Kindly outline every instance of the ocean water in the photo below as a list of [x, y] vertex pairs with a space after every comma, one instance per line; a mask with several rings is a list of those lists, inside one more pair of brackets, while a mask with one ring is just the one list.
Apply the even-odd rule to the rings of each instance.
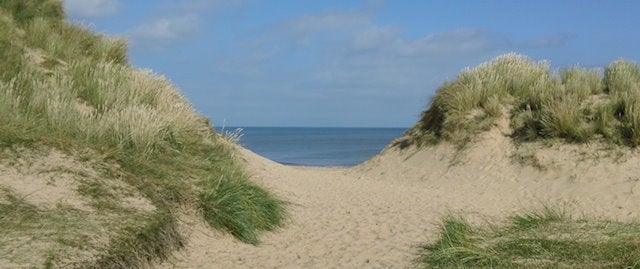
[[[242, 130], [239, 144], [262, 156], [283, 164], [313, 166], [353, 166], [363, 162], [378, 153], [395, 138], [400, 137], [406, 129], [402, 128], [314, 128], [292, 127], [247, 127]], [[237, 128], [224, 128], [228, 131], [232, 131]]]

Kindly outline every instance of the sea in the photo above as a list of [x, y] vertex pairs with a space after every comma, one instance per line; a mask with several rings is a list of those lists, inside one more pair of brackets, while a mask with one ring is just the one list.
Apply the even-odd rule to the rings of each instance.
[[333, 166], [348, 167], [357, 165], [377, 154], [395, 138], [401, 137], [406, 128], [336, 128], [314, 127], [227, 127], [222, 130], [218, 130], [221, 134], [234, 132], [240, 128], [239, 134], [240, 138], [238, 143], [244, 147], [262, 156], [282, 164], [308, 166]]

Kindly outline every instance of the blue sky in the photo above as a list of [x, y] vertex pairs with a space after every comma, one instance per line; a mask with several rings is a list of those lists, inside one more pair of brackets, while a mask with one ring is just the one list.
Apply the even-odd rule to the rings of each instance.
[[82, 24], [94, 30], [129, 40], [131, 60], [136, 67], [152, 69], [170, 79], [195, 106], [198, 111], [211, 119], [215, 126], [293, 126], [380, 127], [408, 127], [413, 125], [437, 88], [448, 79], [454, 79], [461, 69], [481, 63], [501, 54], [512, 52], [523, 54], [536, 61], [548, 59], [553, 69], [579, 65], [585, 67], [602, 67], [619, 58], [640, 62], [640, 1], [477, 1], [375, 0], [371, 1], [231, 0], [136, 1], [114, 0], [65, 0], [64, 4], [70, 21]]

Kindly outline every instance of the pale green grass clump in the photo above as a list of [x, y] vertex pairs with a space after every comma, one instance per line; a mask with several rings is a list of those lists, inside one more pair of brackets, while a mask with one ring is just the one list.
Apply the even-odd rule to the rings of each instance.
[[0, 189], [0, 225], [4, 234], [0, 241], [0, 263], [9, 268], [61, 268], [65, 267], [76, 268], [134, 268], [144, 264], [152, 257], [167, 257], [172, 249], [183, 244], [182, 238], [177, 232], [175, 220], [165, 212], [143, 212], [127, 208], [109, 199], [110, 204], [109, 208], [95, 207], [101, 214], [88, 210], [81, 210], [73, 207], [58, 205], [52, 208], [43, 208], [29, 203], [8, 189]]
[[[109, 38], [65, 22], [60, 2], [51, 0], [0, 0], [0, 70], [0, 150], [22, 147], [51, 147], [72, 155], [86, 148], [96, 153], [89, 158], [98, 158], [100, 162], [115, 163], [118, 168], [105, 170], [101, 174], [105, 181], [97, 181], [77, 190], [84, 196], [93, 200], [94, 214], [101, 215], [130, 217], [118, 223], [129, 223], [130, 219], [144, 225], [101, 227], [113, 231], [106, 249], [91, 249], [98, 246], [77, 246], [100, 252], [98, 265], [85, 264], [89, 267], [128, 267], [141, 265], [154, 257], [163, 257], [166, 252], [181, 246], [182, 240], [175, 230], [176, 221], [173, 213], [177, 207], [194, 206], [213, 227], [228, 231], [243, 241], [258, 244], [257, 231], [274, 229], [282, 225], [286, 213], [282, 202], [265, 190], [249, 181], [241, 166], [236, 162], [228, 145], [222, 143], [207, 119], [197, 114], [191, 105], [168, 80], [147, 70], [134, 70], [127, 61], [126, 43], [122, 40]], [[156, 209], [153, 213], [130, 213], [105, 197], [119, 188], [107, 181], [117, 182], [133, 187], [152, 202]], [[46, 216], [54, 214], [41, 209], [23, 211]], [[21, 206], [13, 202], [2, 204], [0, 199], [0, 206]], [[0, 237], [0, 246], [3, 240], [19, 240], [11, 237]], [[68, 218], [70, 228], [76, 218]], [[4, 256], [0, 253], [0, 260], [13, 258]], [[60, 259], [54, 255], [50, 260], [56, 261]], [[89, 231], [79, 228], [79, 234]], [[47, 239], [35, 237], [35, 242]], [[65, 222], [63, 218], [51, 222]], [[29, 204], [19, 208], [31, 208]], [[12, 222], [2, 224], [12, 226]]]
[[548, 90], [550, 81], [546, 63], [532, 63], [522, 56], [514, 54], [508, 54], [499, 57], [490, 62], [482, 64], [475, 68], [463, 70], [456, 80], [447, 82], [439, 88], [432, 101], [431, 107], [423, 112], [421, 120], [410, 132], [418, 143], [438, 141], [442, 139], [461, 144], [468, 142], [474, 134], [484, 131], [491, 127], [495, 120], [502, 115], [501, 107], [514, 102], [516, 98], [521, 99], [526, 102], [529, 107], [539, 107], [548, 94]]
[[425, 268], [637, 268], [640, 264], [640, 223], [635, 222], [627, 223], [611, 221], [584, 219], [573, 219], [562, 212], [548, 208], [544, 210], [512, 217], [507, 225], [484, 228], [474, 227], [462, 218], [447, 216], [441, 226], [440, 237], [436, 242], [425, 245], [420, 261]]
[[[522, 56], [515, 54], [505, 54], [471, 69], [464, 70], [455, 80], [447, 82], [439, 88], [432, 100], [430, 108], [423, 112], [421, 120], [408, 132], [417, 144], [434, 143], [441, 141], [449, 141], [461, 147], [467, 144], [476, 135], [491, 128], [499, 117], [508, 117], [513, 131], [512, 137], [519, 141], [534, 141], [544, 139], [559, 138], [578, 143], [600, 139], [616, 144], [634, 146], [640, 145], [640, 70], [635, 63], [622, 60], [616, 61], [605, 68], [604, 74], [598, 69], [585, 69], [574, 67], [559, 71], [559, 76], [550, 71], [546, 62], [535, 63]], [[502, 115], [505, 108], [509, 115]]]

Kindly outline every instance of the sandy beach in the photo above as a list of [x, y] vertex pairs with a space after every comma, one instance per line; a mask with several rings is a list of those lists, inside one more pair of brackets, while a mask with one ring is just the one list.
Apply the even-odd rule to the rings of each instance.
[[451, 268], [640, 268], [640, 91], [640, 41], [633, 25], [640, 25], [640, 1], [566, 3], [503, 1], [498, 4], [440, 1], [329, 1], [299, 2], [236, 1], [2, 0], [0, 4], [0, 263], [0, 268], [151, 268], [174, 269], [211, 268]]
[[513, 156], [524, 149], [515, 147], [499, 128], [495, 128], [459, 156], [453, 148], [445, 144], [423, 149], [390, 147], [381, 154], [358, 166], [351, 168], [327, 168], [286, 166], [271, 161], [236, 145], [238, 157], [245, 163], [254, 181], [268, 188], [288, 203], [290, 217], [285, 227], [277, 231], [262, 234], [260, 246], [246, 245], [229, 235], [213, 231], [202, 221], [192, 215], [185, 214], [181, 219], [181, 229], [188, 239], [188, 245], [160, 266], [164, 268], [413, 268], [421, 246], [437, 237], [438, 227], [443, 217], [450, 213], [464, 216], [474, 223], [500, 222], [513, 213], [539, 209], [545, 205], [562, 208], [573, 215], [622, 220], [638, 220], [637, 204], [640, 204], [639, 161], [637, 154], [625, 153], [619, 159], [599, 155], [602, 151], [595, 146], [583, 147], [564, 145], [539, 148], [533, 157], [543, 169], [515, 162]]

